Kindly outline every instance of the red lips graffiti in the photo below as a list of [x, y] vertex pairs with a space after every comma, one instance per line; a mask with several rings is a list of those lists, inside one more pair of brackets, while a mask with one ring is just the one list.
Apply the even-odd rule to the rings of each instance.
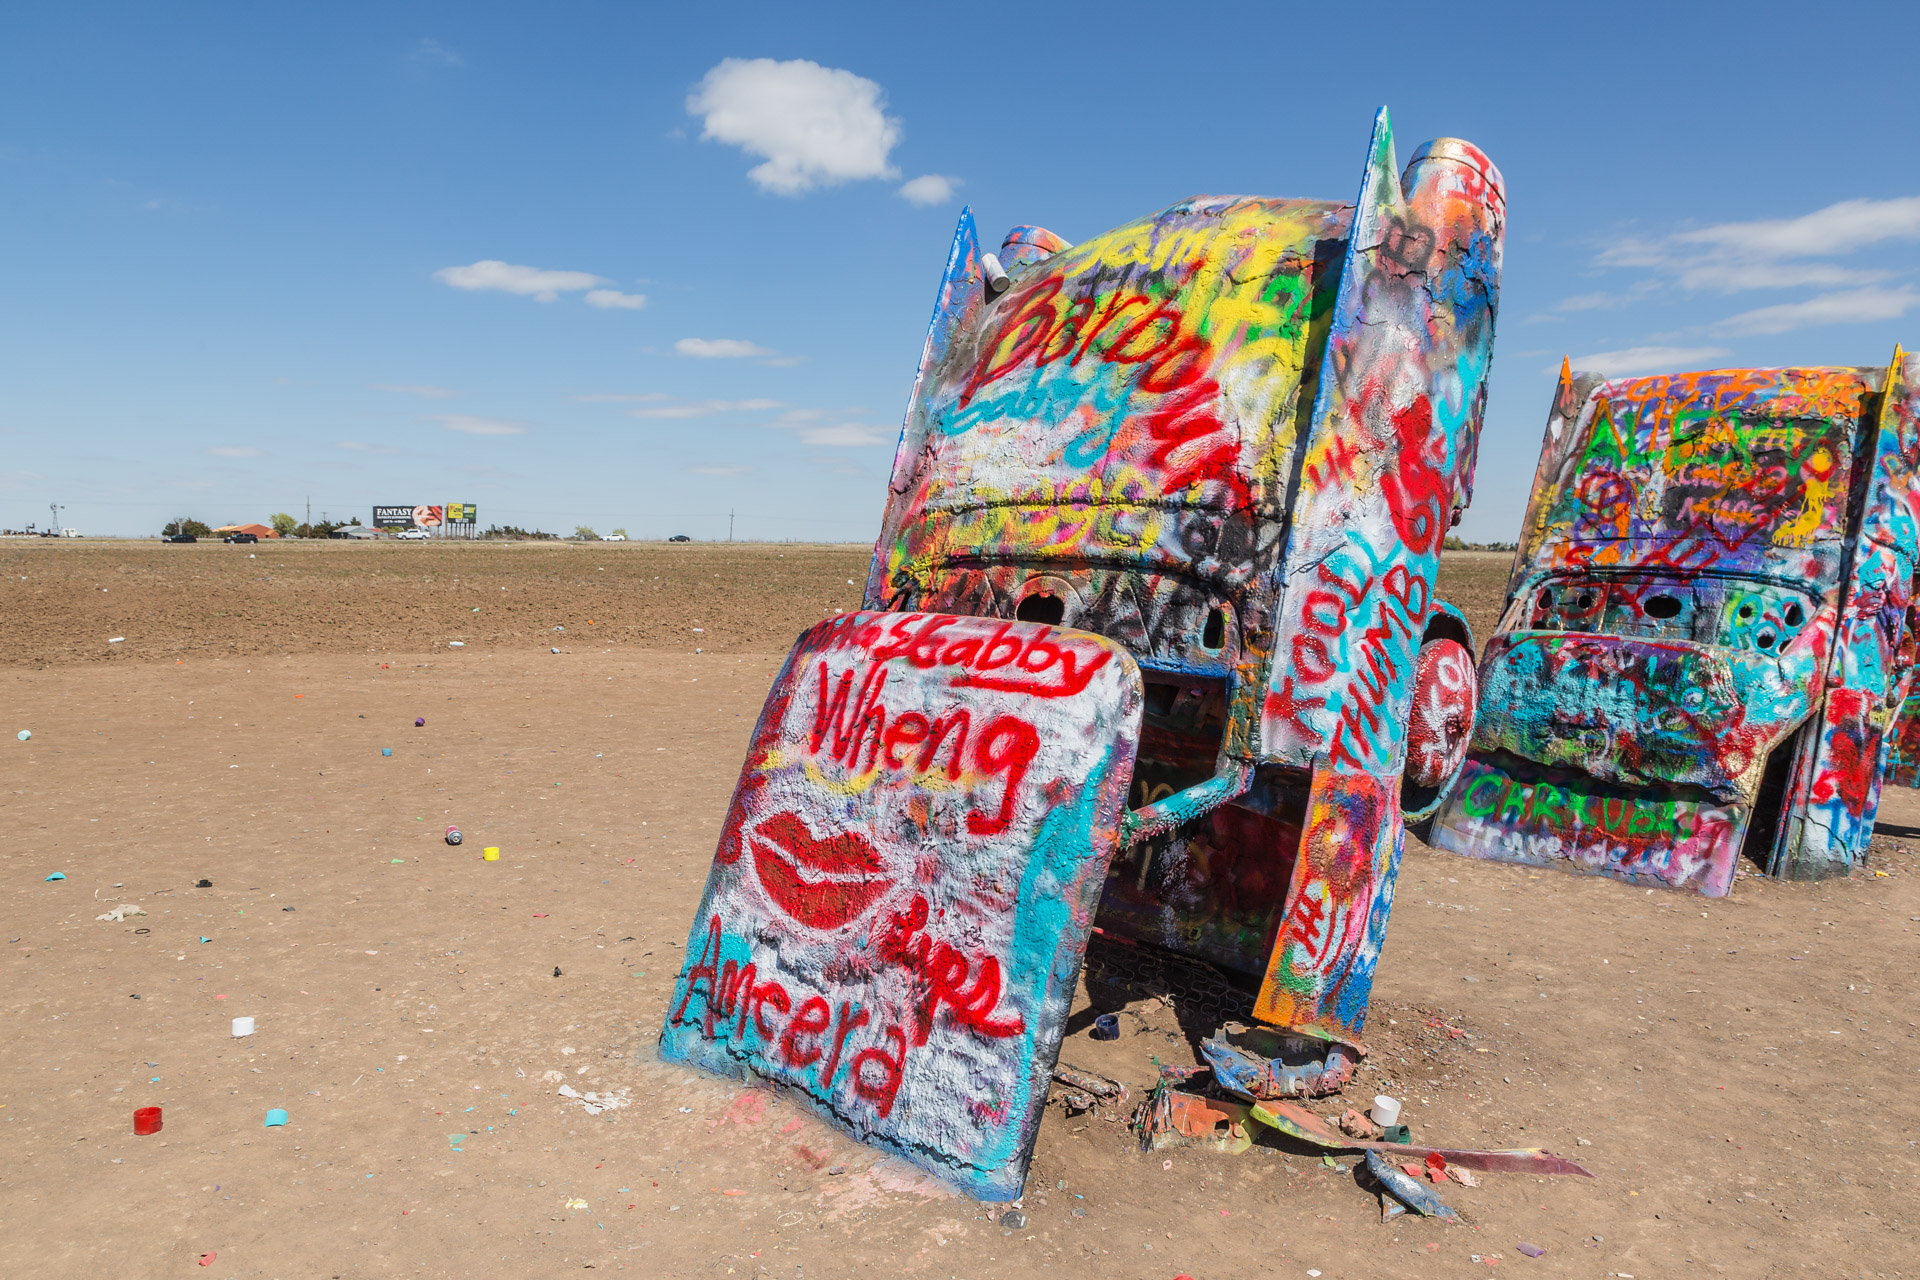
[[856, 832], [846, 831], [822, 838], [816, 836], [795, 813], [781, 812], [762, 820], [748, 834], [748, 843], [761, 884], [775, 904], [803, 926], [826, 931], [838, 929], [863, 915], [894, 883], [885, 877], [886, 867], [869, 840]]

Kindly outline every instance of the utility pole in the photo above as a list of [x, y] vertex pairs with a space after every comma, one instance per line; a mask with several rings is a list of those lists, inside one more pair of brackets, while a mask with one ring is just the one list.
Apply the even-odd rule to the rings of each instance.
[[306, 524], [311, 525], [311, 505], [310, 494], [306, 498], [305, 513], [306, 511]]
[[733, 541], [734, 523], [735, 512], [730, 508], [729, 515], [729, 531], [728, 542]]

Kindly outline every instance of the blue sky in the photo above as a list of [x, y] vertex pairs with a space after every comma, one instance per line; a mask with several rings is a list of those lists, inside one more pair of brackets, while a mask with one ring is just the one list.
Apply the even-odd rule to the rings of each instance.
[[1920, 183], [1910, 159], [1920, 112], [1892, 58], [1915, 42], [1909, 6], [1370, 6], [1362, 10], [1113, 4], [992, 11], [913, 6], [455, 5], [10, 5], [0, 29], [0, 525], [18, 528], [64, 502], [63, 522], [93, 534], [149, 533], [180, 512], [220, 523], [284, 512], [368, 516], [372, 504], [477, 501], [483, 522], [715, 537], [770, 538], [871, 539], [893, 445], [954, 218], [970, 202], [988, 238], [1030, 221], [1077, 240], [1200, 192], [1352, 199], [1375, 107], [1391, 107], [1402, 161], [1422, 139], [1448, 133], [1478, 142], [1505, 171], [1510, 201], [1503, 298], [1477, 499], [1461, 532], [1478, 541], [1515, 536], [1560, 355], [1614, 373], [1738, 365], [1885, 363], [1896, 341], [1920, 345]]

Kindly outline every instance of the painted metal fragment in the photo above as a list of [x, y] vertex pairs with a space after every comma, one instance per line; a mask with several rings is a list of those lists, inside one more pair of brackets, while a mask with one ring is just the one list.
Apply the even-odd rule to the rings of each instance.
[[1351, 1138], [1300, 1105], [1281, 1101], [1267, 1101], [1254, 1104], [1250, 1113], [1252, 1118], [1294, 1138], [1333, 1150], [1360, 1150], [1380, 1153], [1392, 1157], [1408, 1157], [1424, 1161], [1436, 1155], [1451, 1165], [1488, 1172], [1510, 1172], [1549, 1175], [1594, 1176], [1576, 1162], [1540, 1149], [1479, 1150], [1439, 1148]]
[[1458, 1214], [1443, 1202], [1432, 1190], [1398, 1169], [1376, 1152], [1369, 1150], [1364, 1157], [1368, 1170], [1390, 1196], [1415, 1213], [1448, 1221], [1460, 1221]]
[[733, 799], [661, 1039], [661, 1055], [723, 1073], [786, 1084], [836, 1124], [989, 1200], [1017, 1197], [1045, 1099], [1100, 887], [1118, 838], [1140, 708], [1139, 672], [1124, 649], [1097, 636], [1031, 624], [939, 615], [857, 613], [819, 624], [798, 642], [773, 686]]
[[1501, 623], [1479, 663], [1480, 709], [1468, 758], [1432, 829], [1431, 843], [1464, 854], [1591, 871], [1720, 896], [1730, 891], [1741, 857], [1768, 874], [1805, 879], [1845, 873], [1866, 855], [1885, 758], [1903, 759], [1894, 721], [1910, 685], [1915, 637], [1910, 615], [1920, 551], [1914, 475], [1920, 464], [1920, 363], [1898, 351], [1889, 367], [1734, 370], [1604, 382], [1563, 369]]

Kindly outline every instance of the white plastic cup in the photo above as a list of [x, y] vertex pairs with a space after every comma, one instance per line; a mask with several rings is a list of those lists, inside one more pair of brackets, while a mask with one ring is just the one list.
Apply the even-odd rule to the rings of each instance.
[[1384, 1128], [1393, 1126], [1398, 1123], [1402, 1105], [1397, 1099], [1384, 1095], [1375, 1095], [1370, 1115], [1374, 1122]]
[[255, 1027], [255, 1019], [251, 1017], [237, 1017], [232, 1020], [232, 1036], [236, 1038], [254, 1035]]

